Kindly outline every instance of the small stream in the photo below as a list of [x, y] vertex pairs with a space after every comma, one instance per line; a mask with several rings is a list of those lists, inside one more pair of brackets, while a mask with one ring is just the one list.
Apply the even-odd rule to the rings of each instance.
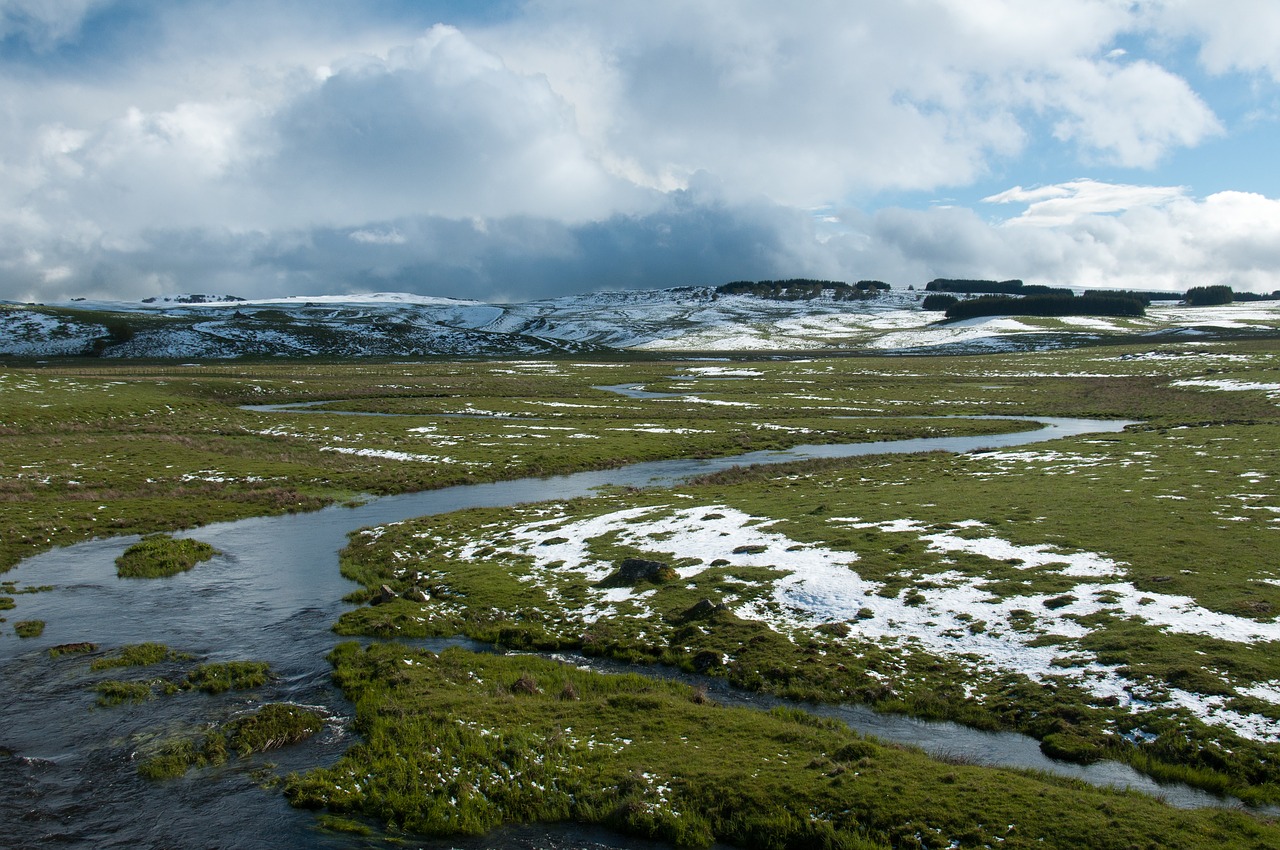
[[[371, 839], [320, 831], [312, 814], [291, 809], [279, 793], [262, 790], [244, 761], [159, 784], [138, 779], [132, 759], [146, 737], [214, 724], [263, 701], [286, 700], [324, 708], [333, 719], [325, 733], [304, 744], [269, 754], [280, 772], [333, 763], [350, 744], [344, 721], [352, 709], [331, 683], [325, 656], [338, 641], [329, 627], [349, 607], [340, 600], [356, 586], [339, 576], [336, 555], [356, 528], [463, 509], [586, 496], [605, 486], [660, 487], [741, 465], [936, 450], [956, 452], [1017, 446], [1081, 434], [1121, 431], [1130, 422], [1036, 417], [1041, 429], [1001, 435], [912, 439], [879, 443], [807, 446], [721, 458], [648, 462], [612, 470], [458, 487], [375, 499], [358, 506], [216, 524], [185, 533], [214, 545], [222, 554], [186, 573], [162, 580], [124, 580], [115, 576], [114, 561], [137, 537], [97, 540], [35, 555], [4, 576], [21, 586], [55, 585], [53, 591], [19, 595], [8, 620], [46, 620], [43, 636], [18, 640], [8, 628], [0, 640], [0, 844], [18, 847], [95, 847], [356, 848], [376, 845]], [[156, 640], [205, 660], [269, 660], [278, 679], [252, 695], [183, 693], [113, 708], [96, 708], [92, 683], [108, 677], [140, 678], [152, 671], [90, 673], [86, 656], [48, 657], [50, 646], [81, 641], [99, 643], [103, 651], [130, 643]], [[914, 744], [934, 753], [986, 764], [1029, 767], [1159, 794], [1176, 806], [1222, 805], [1222, 801], [1191, 788], [1158, 785], [1121, 764], [1078, 766], [1047, 760], [1032, 738], [881, 714], [859, 706], [804, 706], [887, 740]], [[584, 848], [662, 846], [590, 828], [542, 825], [505, 829], [475, 840], [417, 841], [414, 846], [441, 848], [551, 847]], [[701, 679], [721, 702], [769, 708], [779, 700], [731, 690], [719, 681]], [[574, 657], [571, 662], [618, 670], [617, 664]], [[190, 664], [161, 667], [154, 675], [173, 675]], [[676, 671], [639, 669], [657, 675], [684, 676]]]

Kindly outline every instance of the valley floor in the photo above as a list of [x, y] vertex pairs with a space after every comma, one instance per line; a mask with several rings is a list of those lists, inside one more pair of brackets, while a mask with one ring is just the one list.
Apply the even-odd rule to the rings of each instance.
[[[422, 653], [386, 639], [462, 635], [528, 652], [586, 654], [650, 668], [659, 664], [796, 701], [868, 703], [877, 709], [1031, 734], [1056, 759], [1123, 761], [1161, 780], [1180, 781], [1257, 804], [1280, 802], [1280, 564], [1280, 343], [1194, 339], [961, 357], [893, 358], [835, 357], [660, 361], [614, 356], [492, 360], [150, 364], [67, 361], [0, 371], [0, 425], [8, 448], [0, 475], [0, 559], [9, 568], [37, 549], [108, 534], [136, 534], [384, 494], [674, 458], [713, 457], [794, 446], [1015, 431], [1032, 426], [1000, 415], [1128, 419], [1124, 430], [988, 452], [884, 455], [733, 469], [663, 489], [619, 490], [504, 509], [470, 509], [353, 533], [341, 569], [364, 586], [335, 629], [385, 641], [366, 650], [343, 644], [333, 654], [336, 679], [356, 705], [360, 740], [337, 766], [298, 774], [285, 783], [293, 801], [413, 834], [472, 832], [507, 822], [573, 819], [689, 845], [722, 840], [749, 846], [1274, 846], [1280, 830], [1265, 817], [1230, 811], [1178, 811], [1146, 798], [892, 750], [798, 711], [755, 718], [711, 706], [697, 689], [584, 672], [545, 658]], [[638, 577], [624, 564], [658, 564]]]

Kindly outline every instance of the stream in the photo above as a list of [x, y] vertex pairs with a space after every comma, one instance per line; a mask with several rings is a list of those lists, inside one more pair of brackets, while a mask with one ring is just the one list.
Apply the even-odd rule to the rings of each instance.
[[[137, 537], [94, 540], [32, 556], [3, 577], [24, 586], [55, 585], [52, 591], [18, 595], [8, 620], [46, 620], [43, 636], [19, 640], [7, 628], [0, 644], [0, 845], [20, 847], [86, 847], [353, 848], [381, 846], [376, 840], [320, 830], [313, 813], [291, 809], [278, 792], [263, 789], [246, 761], [188, 774], [184, 779], [152, 783], [136, 776], [134, 754], [149, 737], [214, 724], [264, 701], [290, 701], [322, 708], [332, 718], [324, 733], [305, 743], [268, 754], [278, 773], [332, 763], [352, 743], [345, 726], [352, 708], [331, 683], [326, 655], [339, 640], [329, 628], [349, 606], [340, 600], [356, 586], [339, 575], [336, 555], [356, 528], [463, 509], [586, 496], [605, 486], [660, 487], [741, 465], [936, 450], [958, 452], [1025, 445], [1067, 436], [1121, 431], [1129, 422], [1035, 417], [1041, 429], [1001, 435], [912, 439], [878, 443], [807, 446], [721, 458], [647, 462], [617, 469], [458, 487], [374, 499], [355, 507], [332, 506], [312, 513], [246, 519], [178, 533], [211, 543], [222, 553], [186, 573], [162, 580], [118, 579], [113, 562]], [[77, 641], [95, 642], [103, 649], [156, 640], [205, 660], [269, 660], [277, 679], [252, 695], [187, 693], [111, 708], [97, 708], [92, 684], [120, 672], [90, 673], [86, 656], [49, 657], [49, 647]], [[1125, 765], [1106, 763], [1085, 767], [1047, 760], [1032, 738], [873, 712], [862, 706], [803, 706], [886, 740], [915, 744], [933, 753], [994, 765], [1028, 767], [1158, 794], [1177, 807], [1223, 805], [1224, 801], [1189, 787], [1160, 786]], [[503, 829], [482, 838], [409, 842], [423, 848], [647, 848], [664, 846], [588, 827], [539, 825]], [[731, 689], [716, 680], [697, 679], [710, 687], [717, 701], [769, 708], [780, 701]], [[573, 656], [569, 661], [608, 671], [621, 666]], [[680, 677], [680, 672], [626, 667], [630, 671]], [[155, 675], [172, 675], [185, 665], [161, 666]]]

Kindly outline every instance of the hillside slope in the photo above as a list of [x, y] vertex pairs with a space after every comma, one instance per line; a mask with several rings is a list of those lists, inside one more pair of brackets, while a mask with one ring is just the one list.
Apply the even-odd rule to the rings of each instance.
[[191, 295], [129, 303], [77, 301], [45, 305], [0, 304], [0, 355], [33, 358], [85, 355], [130, 358], [217, 358], [251, 356], [496, 356], [618, 350], [689, 352], [867, 350], [889, 353], [935, 353], [1059, 347], [1133, 335], [1185, 338], [1270, 334], [1280, 329], [1280, 301], [1201, 308], [1155, 304], [1139, 319], [996, 317], [941, 324], [939, 313], [922, 311], [917, 291], [891, 291], [859, 302], [822, 298], [792, 301], [723, 294], [706, 287], [595, 293], [517, 304], [497, 304], [394, 293], [250, 300]]

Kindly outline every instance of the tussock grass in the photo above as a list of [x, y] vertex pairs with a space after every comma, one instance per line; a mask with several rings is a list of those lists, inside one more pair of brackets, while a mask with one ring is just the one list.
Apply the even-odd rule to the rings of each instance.
[[140, 776], [152, 780], [174, 779], [185, 775], [189, 770], [226, 764], [233, 753], [243, 758], [303, 741], [320, 731], [324, 725], [324, 718], [312, 709], [286, 703], [268, 703], [251, 712], [232, 719], [218, 728], [202, 733], [168, 738], [151, 747], [148, 753], [140, 759], [137, 769]]
[[15, 634], [20, 638], [36, 638], [43, 634], [46, 624], [44, 620], [26, 620], [14, 622], [13, 626]]
[[117, 573], [121, 578], [154, 578], [171, 576], [192, 569], [196, 564], [214, 557], [219, 552], [209, 544], [191, 539], [176, 539], [166, 534], [152, 534], [126, 549], [124, 553], [116, 559]]

